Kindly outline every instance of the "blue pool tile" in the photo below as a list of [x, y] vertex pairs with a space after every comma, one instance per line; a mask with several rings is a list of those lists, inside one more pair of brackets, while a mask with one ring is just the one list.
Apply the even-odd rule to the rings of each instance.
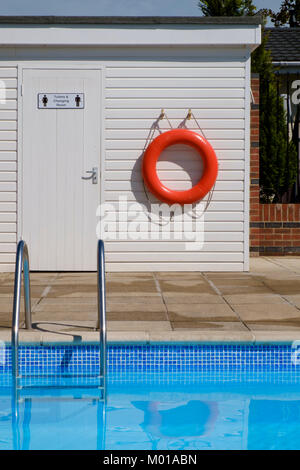
[[[294, 365], [292, 361], [292, 347], [288, 345], [196, 345], [181, 346], [176, 344], [164, 345], [139, 345], [121, 344], [108, 346], [108, 371], [112, 373], [129, 370], [136, 371], [172, 369], [191, 371], [207, 369], [222, 370], [240, 369], [245, 370], [256, 370], [261, 369], [284, 370], [296, 373], [300, 372], [300, 365]], [[20, 373], [25, 374], [42, 373], [47, 374], [80, 373], [92, 373], [99, 368], [99, 345], [75, 345], [47, 346], [33, 345], [31, 346], [21, 346], [19, 352]], [[0, 366], [0, 372], [8, 372], [11, 368], [11, 350], [8, 345], [5, 352], [5, 360]]]

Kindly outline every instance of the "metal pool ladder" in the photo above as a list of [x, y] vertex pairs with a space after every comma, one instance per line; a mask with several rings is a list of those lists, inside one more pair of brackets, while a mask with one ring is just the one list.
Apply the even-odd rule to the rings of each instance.
[[32, 329], [31, 310], [30, 280], [29, 258], [27, 244], [22, 239], [17, 246], [15, 270], [14, 289], [13, 311], [12, 320], [11, 342], [12, 354], [12, 372], [14, 380], [17, 380], [19, 373], [18, 347], [19, 345], [19, 329], [20, 307], [21, 295], [22, 271], [23, 269], [24, 285], [25, 318], [25, 324], [27, 329]]
[[[25, 316], [25, 325], [27, 329], [32, 329], [31, 305], [30, 284], [30, 273], [28, 248], [26, 242], [21, 239], [17, 246], [15, 269], [13, 310], [11, 338], [12, 358], [12, 374], [14, 385], [14, 389], [18, 389], [19, 367], [19, 330], [20, 308], [21, 296], [22, 272], [23, 270], [24, 286]], [[106, 346], [106, 292], [105, 269], [105, 263], [104, 242], [98, 239], [97, 254], [97, 283], [98, 305], [98, 325], [100, 332], [100, 379], [102, 379], [103, 398], [106, 399], [106, 363], [107, 359]]]
[[98, 325], [100, 333], [100, 377], [102, 377], [103, 385], [103, 398], [106, 399], [106, 377], [107, 373], [106, 369], [107, 363], [107, 356], [106, 345], [107, 341], [106, 334], [106, 291], [105, 268], [105, 256], [104, 243], [102, 240], [98, 240], [97, 251], [97, 275], [98, 315]]

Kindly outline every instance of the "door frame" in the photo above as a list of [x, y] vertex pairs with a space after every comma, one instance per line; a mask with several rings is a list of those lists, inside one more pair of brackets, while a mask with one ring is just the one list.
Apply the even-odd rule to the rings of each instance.
[[[100, 185], [99, 192], [99, 205], [104, 199], [104, 175], [105, 153], [105, 118], [104, 114], [105, 94], [105, 67], [94, 62], [85, 63], [74, 61], [70, 61], [62, 63], [53, 62], [53, 61], [37, 63], [36, 61], [28, 61], [24, 62], [19, 62], [17, 68], [17, 80], [18, 84], [17, 91], [17, 102], [18, 104], [17, 115], [17, 196], [16, 200], [17, 206], [17, 242], [22, 238], [23, 234], [23, 146], [23, 112], [24, 108], [23, 97], [23, 78], [25, 70], [67, 70], [71, 69], [84, 70], [96, 70], [100, 72], [100, 84], [99, 82], [101, 102], [100, 109], [100, 130], [99, 134], [100, 144], [99, 167], [99, 181]], [[95, 228], [96, 226], [96, 213], [95, 215]]]

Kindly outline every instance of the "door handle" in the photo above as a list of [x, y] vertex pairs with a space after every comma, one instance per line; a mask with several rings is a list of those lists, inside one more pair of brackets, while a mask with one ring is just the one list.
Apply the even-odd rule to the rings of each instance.
[[92, 184], [97, 184], [98, 182], [98, 167], [93, 167], [92, 170], [85, 172], [91, 174], [91, 175], [86, 177], [82, 176], [81, 179], [86, 180], [92, 180]]

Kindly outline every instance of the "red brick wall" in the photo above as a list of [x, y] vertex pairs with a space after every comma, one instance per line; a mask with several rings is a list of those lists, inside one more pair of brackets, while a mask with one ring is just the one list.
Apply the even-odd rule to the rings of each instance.
[[261, 225], [259, 228], [259, 245], [261, 248], [261, 253], [270, 254], [300, 254], [300, 204], [260, 204], [260, 215]]
[[251, 107], [251, 137], [250, 160], [250, 252], [252, 256], [259, 255], [260, 237], [260, 229], [257, 225], [260, 221], [259, 187], [259, 77], [256, 75], [252, 75], [251, 86], [254, 100]]
[[254, 97], [254, 103], [251, 110], [251, 140], [250, 163], [250, 252], [252, 256], [257, 256], [266, 254], [271, 255], [300, 254], [300, 204], [260, 204], [259, 199], [259, 95], [259, 77], [253, 74], [251, 87]]

